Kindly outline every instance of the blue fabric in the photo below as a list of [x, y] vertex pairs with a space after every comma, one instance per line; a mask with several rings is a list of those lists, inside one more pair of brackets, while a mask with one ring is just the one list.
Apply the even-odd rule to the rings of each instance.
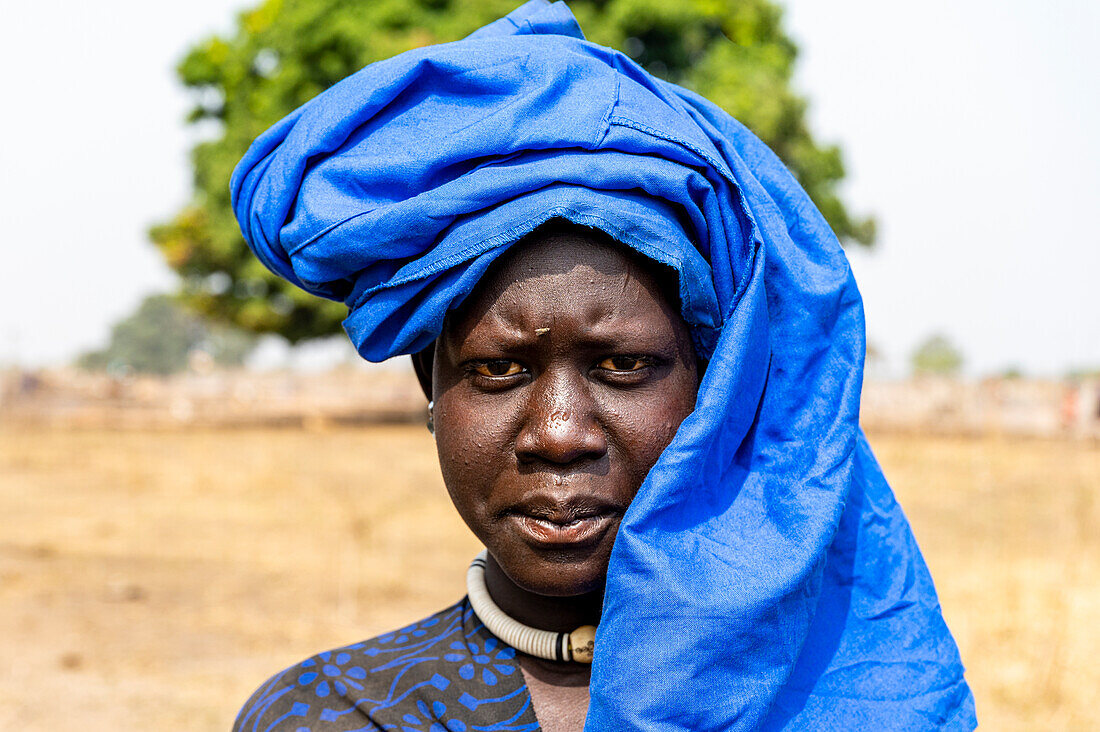
[[588, 730], [897, 729], [973, 729], [973, 699], [920, 552], [857, 424], [865, 341], [861, 300], [842, 250], [819, 212], [776, 156], [743, 126], [700, 96], [654, 78], [618, 52], [586, 42], [566, 6], [536, 0], [460, 42], [418, 49], [367, 67], [306, 104], [257, 139], [233, 175], [233, 203], [246, 239], [269, 268], [311, 292], [348, 303], [347, 332], [364, 358], [379, 360], [425, 347], [439, 333], [445, 313], [468, 294], [494, 258], [519, 238], [553, 216], [592, 226], [679, 272], [683, 312], [700, 354], [710, 359], [694, 410], [651, 471], [625, 517], [613, 553], [593, 672]]

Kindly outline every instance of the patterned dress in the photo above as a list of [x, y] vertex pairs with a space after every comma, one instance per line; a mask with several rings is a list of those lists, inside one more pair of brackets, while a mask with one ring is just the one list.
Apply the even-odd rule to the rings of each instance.
[[409, 626], [354, 645], [320, 653], [276, 675], [257, 690], [240, 711], [233, 732], [369, 732], [378, 730], [406, 732], [533, 732], [539, 729], [529, 692], [516, 659], [516, 651], [494, 636], [481, 624], [465, 597], [461, 602]]

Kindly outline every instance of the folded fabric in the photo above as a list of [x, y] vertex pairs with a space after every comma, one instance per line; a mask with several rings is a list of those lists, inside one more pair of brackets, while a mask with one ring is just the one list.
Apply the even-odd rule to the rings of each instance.
[[556, 216], [596, 228], [678, 272], [682, 311], [700, 355], [709, 360], [694, 410], [651, 471], [622, 523], [612, 557], [591, 685], [588, 730], [895, 729], [973, 729], [973, 699], [919, 550], [857, 424], [865, 341], [861, 300], [842, 250], [819, 212], [777, 157], [743, 126], [704, 98], [653, 77], [617, 51], [587, 42], [565, 5], [535, 0], [459, 42], [421, 48], [367, 67], [314, 98], [256, 140], [232, 177], [232, 202], [248, 244], [271, 270], [313, 293], [348, 303], [346, 330], [362, 356], [375, 361], [425, 348], [440, 332], [444, 316], [470, 293], [493, 260], [525, 234]]

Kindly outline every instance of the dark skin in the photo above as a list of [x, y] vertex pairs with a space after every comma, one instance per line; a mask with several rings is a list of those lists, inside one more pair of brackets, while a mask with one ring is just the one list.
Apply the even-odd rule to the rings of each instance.
[[[621, 518], [647, 474], [694, 405], [700, 375], [686, 324], [664, 293], [656, 265], [579, 229], [536, 234], [517, 246], [482, 281], [460, 309], [450, 314], [434, 347], [414, 358], [421, 381], [434, 403], [435, 434], [443, 478], [459, 514], [490, 552], [485, 581], [495, 602], [512, 618], [537, 628], [565, 632], [599, 621], [609, 557]], [[588, 676], [588, 666], [530, 659], [532, 668], [551, 685], [569, 686]]]

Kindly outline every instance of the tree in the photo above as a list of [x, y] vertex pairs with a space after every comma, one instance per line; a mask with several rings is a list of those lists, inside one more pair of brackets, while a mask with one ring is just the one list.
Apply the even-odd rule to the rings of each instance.
[[78, 366], [91, 370], [123, 370], [159, 374], [169, 374], [187, 369], [192, 352], [205, 351], [220, 365], [232, 366], [241, 364], [255, 345], [256, 336], [237, 329], [208, 323], [179, 305], [171, 297], [162, 294], [145, 297], [136, 311], [113, 326], [109, 343], [106, 348], [84, 354], [77, 361]]
[[948, 376], [957, 374], [963, 363], [963, 358], [960, 352], [948, 338], [940, 333], [928, 338], [916, 348], [911, 357], [911, 365], [914, 373], [918, 375], [935, 375]]
[[[194, 46], [177, 68], [182, 82], [192, 90], [196, 104], [188, 120], [217, 129], [215, 135], [192, 149], [194, 198], [173, 220], [154, 227], [150, 235], [171, 266], [183, 276], [183, 300], [203, 314], [258, 332], [276, 332], [293, 342], [334, 333], [347, 312], [343, 305], [314, 298], [272, 275], [248, 252], [230, 208], [228, 183], [232, 169], [255, 137], [276, 121], [329, 86], [366, 65], [414, 47], [457, 39], [513, 9], [521, 0], [267, 0], [241, 15], [233, 38], [212, 37]], [[570, 5], [591, 41], [623, 49], [654, 74], [691, 88], [718, 103], [762, 138], [790, 167], [843, 242], [873, 243], [875, 221], [851, 217], [835, 190], [845, 174], [839, 148], [816, 143], [805, 124], [806, 102], [790, 88], [797, 48], [781, 29], [781, 10], [768, 0], [576, 0]]]

